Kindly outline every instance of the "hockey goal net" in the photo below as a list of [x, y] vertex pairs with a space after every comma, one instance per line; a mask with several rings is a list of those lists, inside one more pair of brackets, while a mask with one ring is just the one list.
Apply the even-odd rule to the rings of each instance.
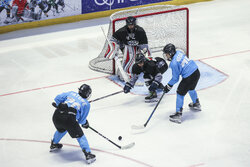
[[[110, 22], [108, 31], [107, 38], [110, 39], [113, 33], [117, 30], [122, 27], [126, 24], [126, 18], [129, 16], [133, 16], [137, 18], [137, 25], [143, 27], [146, 33], [148, 40], [148, 44], [150, 49], [152, 53], [162, 51], [163, 47], [168, 43], [173, 43], [177, 48], [182, 50], [188, 55], [189, 50], [188, 49], [189, 41], [188, 43], [189, 35], [188, 36], [189, 28], [189, 19], [188, 8], [178, 6], [166, 5], [154, 5], [156, 6], [145, 7], [127, 10], [120, 11], [115, 13], [110, 16]], [[110, 74], [115, 74], [116, 69], [114, 60], [103, 58], [108, 48], [108, 41], [106, 40], [103, 48], [99, 56], [89, 62], [89, 67], [94, 70]]]

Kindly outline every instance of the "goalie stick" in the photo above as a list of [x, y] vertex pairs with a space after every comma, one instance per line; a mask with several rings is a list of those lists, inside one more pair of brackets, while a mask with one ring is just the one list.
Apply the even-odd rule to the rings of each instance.
[[[114, 59], [118, 68], [120, 71], [122, 76], [125, 81], [125, 82], [129, 82], [129, 78], [123, 69], [120, 61], [119, 60], [117, 55], [115, 55]], [[110, 40], [108, 39], [106, 35], [102, 26], [101, 27], [102, 31], [105, 37], [108, 42], [109, 46], [112, 47]], [[114, 52], [113, 54], [115, 54]]]
[[99, 135], [106, 139], [108, 141], [113, 144], [120, 149], [124, 149], [122, 150], [127, 149], [128, 149], [134, 146], [136, 144], [133, 142], [127, 145], [123, 146], [121, 146], [115, 143], [103, 135], [93, 128], [89, 126], [89, 128]]
[[131, 128], [134, 129], [141, 129], [145, 128], [153, 115], [156, 110], [156, 109], [160, 103], [162, 99], [165, 94], [165, 93], [164, 91], [161, 97], [157, 103], [151, 114], [144, 125], [132, 125]]

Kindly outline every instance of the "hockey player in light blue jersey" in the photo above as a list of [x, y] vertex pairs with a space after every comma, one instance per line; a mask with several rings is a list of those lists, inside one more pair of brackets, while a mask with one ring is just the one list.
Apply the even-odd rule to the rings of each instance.
[[176, 109], [176, 113], [170, 115], [170, 121], [176, 122], [177, 123], [181, 123], [182, 114], [184, 99], [184, 97], [187, 93], [188, 92], [193, 102], [189, 104], [190, 109], [200, 111], [201, 107], [195, 88], [198, 82], [200, 77], [200, 73], [198, 67], [194, 61], [189, 59], [188, 58], [182, 51], [176, 50], [175, 46], [174, 45], [170, 43], [165, 46], [163, 50], [164, 57], [169, 61], [171, 61], [170, 63], [170, 67], [172, 70], [172, 77], [171, 79], [165, 87], [163, 92], [167, 93], [170, 91], [174, 84], [175, 84], [179, 81], [179, 77], [182, 76], [182, 79], [177, 89]]
[[76, 138], [85, 156], [87, 164], [94, 162], [96, 160], [94, 154], [92, 154], [87, 140], [80, 126], [87, 129], [89, 125], [87, 118], [90, 108], [90, 104], [87, 99], [91, 96], [92, 91], [89, 85], [83, 84], [79, 89], [79, 93], [72, 91], [63, 93], [56, 96], [52, 105], [57, 108], [53, 115], [53, 122], [57, 130], [55, 133], [50, 146], [51, 151], [58, 150], [56, 149], [61, 149], [63, 145], [59, 143], [63, 136], [68, 132], [72, 138]]

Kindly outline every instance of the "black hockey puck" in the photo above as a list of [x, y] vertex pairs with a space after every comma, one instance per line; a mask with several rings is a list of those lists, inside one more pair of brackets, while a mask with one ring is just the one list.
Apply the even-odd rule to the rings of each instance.
[[119, 135], [118, 140], [122, 140], [122, 136], [120, 136]]

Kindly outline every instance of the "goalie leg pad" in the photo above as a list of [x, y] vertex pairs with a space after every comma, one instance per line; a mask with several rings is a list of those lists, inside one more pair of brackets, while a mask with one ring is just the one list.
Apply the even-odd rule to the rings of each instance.
[[130, 46], [126, 45], [124, 49], [124, 54], [123, 56], [122, 65], [124, 69], [124, 71], [130, 75], [132, 71], [132, 67], [135, 61], [135, 57], [137, 52], [137, 46]]
[[112, 46], [108, 45], [108, 49], [105, 54], [104, 57], [109, 59], [113, 59], [116, 55], [118, 51], [119, 47], [119, 45], [117, 43], [113, 42], [111, 42], [111, 45]]

